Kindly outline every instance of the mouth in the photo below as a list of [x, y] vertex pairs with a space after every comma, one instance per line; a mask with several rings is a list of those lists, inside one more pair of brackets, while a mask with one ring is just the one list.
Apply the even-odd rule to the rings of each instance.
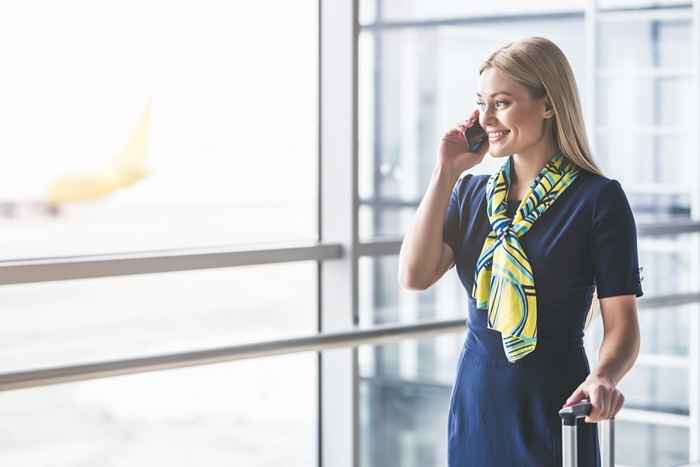
[[499, 142], [504, 139], [509, 132], [510, 134], [510, 130], [500, 130], [496, 131], [487, 131], [488, 135], [489, 143], [491, 144]]

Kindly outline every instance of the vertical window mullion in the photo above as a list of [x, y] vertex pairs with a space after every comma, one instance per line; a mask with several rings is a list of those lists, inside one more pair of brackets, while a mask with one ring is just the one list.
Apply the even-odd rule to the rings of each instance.
[[[358, 308], [358, 204], [357, 117], [357, 61], [358, 7], [357, 0], [319, 0], [320, 15], [319, 172], [319, 241], [343, 244], [344, 255], [341, 259], [319, 264], [319, 332], [329, 332], [353, 329]], [[322, 351], [319, 360], [319, 465], [323, 467], [355, 467], [359, 465], [358, 450], [358, 371], [356, 347]]]

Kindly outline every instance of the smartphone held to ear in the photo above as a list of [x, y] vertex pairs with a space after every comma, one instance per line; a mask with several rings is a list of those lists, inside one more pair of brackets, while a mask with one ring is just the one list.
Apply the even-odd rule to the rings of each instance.
[[477, 152], [482, 145], [487, 139], [488, 135], [481, 125], [479, 123], [477, 119], [474, 124], [465, 131], [465, 138], [470, 152]]

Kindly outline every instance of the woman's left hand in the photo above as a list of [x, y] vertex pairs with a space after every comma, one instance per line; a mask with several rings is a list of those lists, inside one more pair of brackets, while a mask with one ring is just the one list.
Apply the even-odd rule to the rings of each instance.
[[620, 391], [616, 389], [614, 384], [609, 379], [591, 374], [579, 385], [579, 386], [566, 401], [563, 407], [572, 405], [584, 399], [588, 399], [592, 403], [592, 408], [590, 414], [584, 418], [586, 422], [591, 423], [607, 419], [612, 418], [619, 412], [624, 403], [624, 397]]

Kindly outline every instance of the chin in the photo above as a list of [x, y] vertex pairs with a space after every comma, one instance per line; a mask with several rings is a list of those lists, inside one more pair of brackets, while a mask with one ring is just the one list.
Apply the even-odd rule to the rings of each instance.
[[488, 151], [488, 152], [491, 156], [492, 157], [497, 158], [501, 158], [509, 156], [512, 153], [505, 151], [504, 152], [501, 148], [495, 149], [491, 149], [491, 147]]

